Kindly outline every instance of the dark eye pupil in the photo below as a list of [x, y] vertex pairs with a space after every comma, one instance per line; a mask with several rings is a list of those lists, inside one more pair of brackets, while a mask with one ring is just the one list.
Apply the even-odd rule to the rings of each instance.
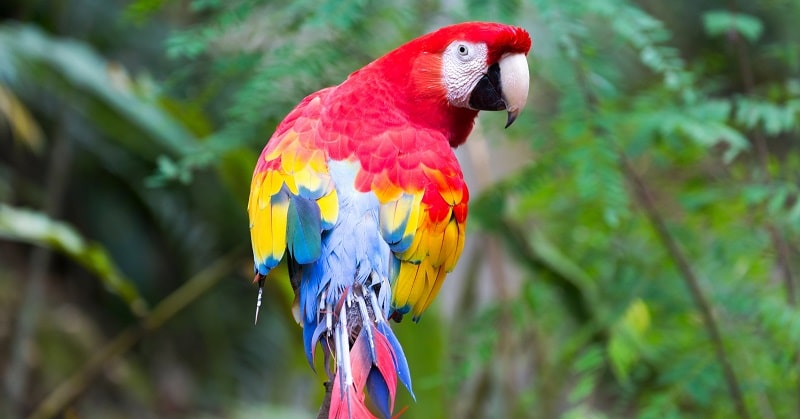
[[463, 45], [459, 47], [459, 52], [462, 54], [466, 54], [467, 50], [467, 48]]

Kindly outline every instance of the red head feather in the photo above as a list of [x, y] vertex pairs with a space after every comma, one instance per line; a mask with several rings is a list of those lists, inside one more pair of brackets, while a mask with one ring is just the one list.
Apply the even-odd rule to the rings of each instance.
[[[341, 101], [356, 106], [376, 123], [376, 128], [384, 129], [388, 126], [412, 123], [427, 128], [433, 128], [445, 134], [452, 146], [457, 146], [463, 143], [471, 131], [477, 110], [451, 106], [447, 101], [442, 76], [442, 54], [451, 43], [457, 40], [484, 44], [488, 47], [487, 65], [491, 65], [507, 54], [519, 53], [527, 54], [531, 46], [531, 39], [527, 31], [519, 27], [487, 22], [466, 22], [445, 27], [408, 42], [352, 74], [336, 91], [343, 96]], [[391, 110], [402, 110], [401, 114], [386, 111]], [[365, 88], [370, 91], [372, 95], [364, 95]], [[370, 129], [364, 134], [371, 135]]]

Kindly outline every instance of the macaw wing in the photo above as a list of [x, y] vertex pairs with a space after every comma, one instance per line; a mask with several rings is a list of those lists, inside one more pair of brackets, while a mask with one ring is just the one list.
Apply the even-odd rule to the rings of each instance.
[[[452, 271], [464, 247], [468, 192], [455, 156], [446, 139], [435, 137], [427, 132], [408, 128], [382, 134], [391, 137], [378, 142], [379, 146], [372, 150], [372, 158], [366, 162], [362, 159], [362, 170], [356, 178], [356, 187], [360, 189], [368, 184], [380, 203], [379, 220], [382, 236], [391, 247], [394, 262], [389, 270], [393, 293], [393, 308], [401, 314], [411, 312], [416, 320], [431, 303], [439, 290], [447, 273]], [[399, 153], [391, 145], [406, 144], [401, 150], [414, 150]]]
[[310, 263], [318, 259], [321, 252], [321, 232], [332, 228], [338, 216], [338, 201], [336, 191], [328, 169], [326, 152], [314, 146], [322, 99], [328, 90], [323, 90], [304, 99], [286, 118], [278, 127], [262, 153], [254, 171], [248, 204], [251, 238], [256, 270], [263, 276], [278, 264], [287, 250], [295, 261], [301, 264]]

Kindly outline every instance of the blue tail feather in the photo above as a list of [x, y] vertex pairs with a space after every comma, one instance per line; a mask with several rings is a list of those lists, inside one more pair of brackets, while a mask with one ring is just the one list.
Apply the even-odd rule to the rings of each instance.
[[315, 321], [309, 322], [307, 319], [304, 323], [303, 334], [304, 347], [307, 360], [312, 370], [316, 372], [314, 361], [315, 350], [321, 334], [326, 330], [326, 326], [325, 322], [319, 322], [317, 325]]
[[379, 330], [387, 339], [393, 350], [393, 359], [395, 363], [395, 369], [400, 380], [404, 385], [414, 400], [416, 400], [412, 387], [410, 373], [406, 357], [400, 344], [387, 322], [383, 321], [376, 324]]
[[379, 410], [382, 416], [387, 419], [391, 418], [391, 412], [392, 402], [389, 388], [383, 376], [378, 368], [373, 367], [370, 371], [366, 383], [368, 392], [370, 397]]

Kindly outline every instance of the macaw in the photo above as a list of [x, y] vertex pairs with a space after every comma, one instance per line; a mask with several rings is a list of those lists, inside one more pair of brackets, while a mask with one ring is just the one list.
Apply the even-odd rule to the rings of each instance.
[[445, 278], [454, 267], [464, 247], [469, 193], [453, 149], [466, 141], [479, 110], [507, 110], [507, 128], [517, 118], [528, 97], [529, 73], [526, 57], [531, 46], [530, 36], [524, 29], [497, 23], [471, 22], [444, 27], [406, 43], [351, 74], [343, 83], [309, 94], [280, 123], [260, 155], [253, 174], [248, 209], [258, 293], [256, 320], [261, 302], [262, 283], [268, 274], [285, 256], [295, 297], [293, 313], [303, 328], [304, 351], [313, 370], [316, 347], [322, 347], [331, 407], [320, 417], [339, 418], [374, 418], [365, 401], [367, 393], [382, 417], [392, 416], [398, 378], [413, 396], [410, 373], [403, 351], [387, 320], [399, 321], [408, 313], [416, 322], [435, 298]]

